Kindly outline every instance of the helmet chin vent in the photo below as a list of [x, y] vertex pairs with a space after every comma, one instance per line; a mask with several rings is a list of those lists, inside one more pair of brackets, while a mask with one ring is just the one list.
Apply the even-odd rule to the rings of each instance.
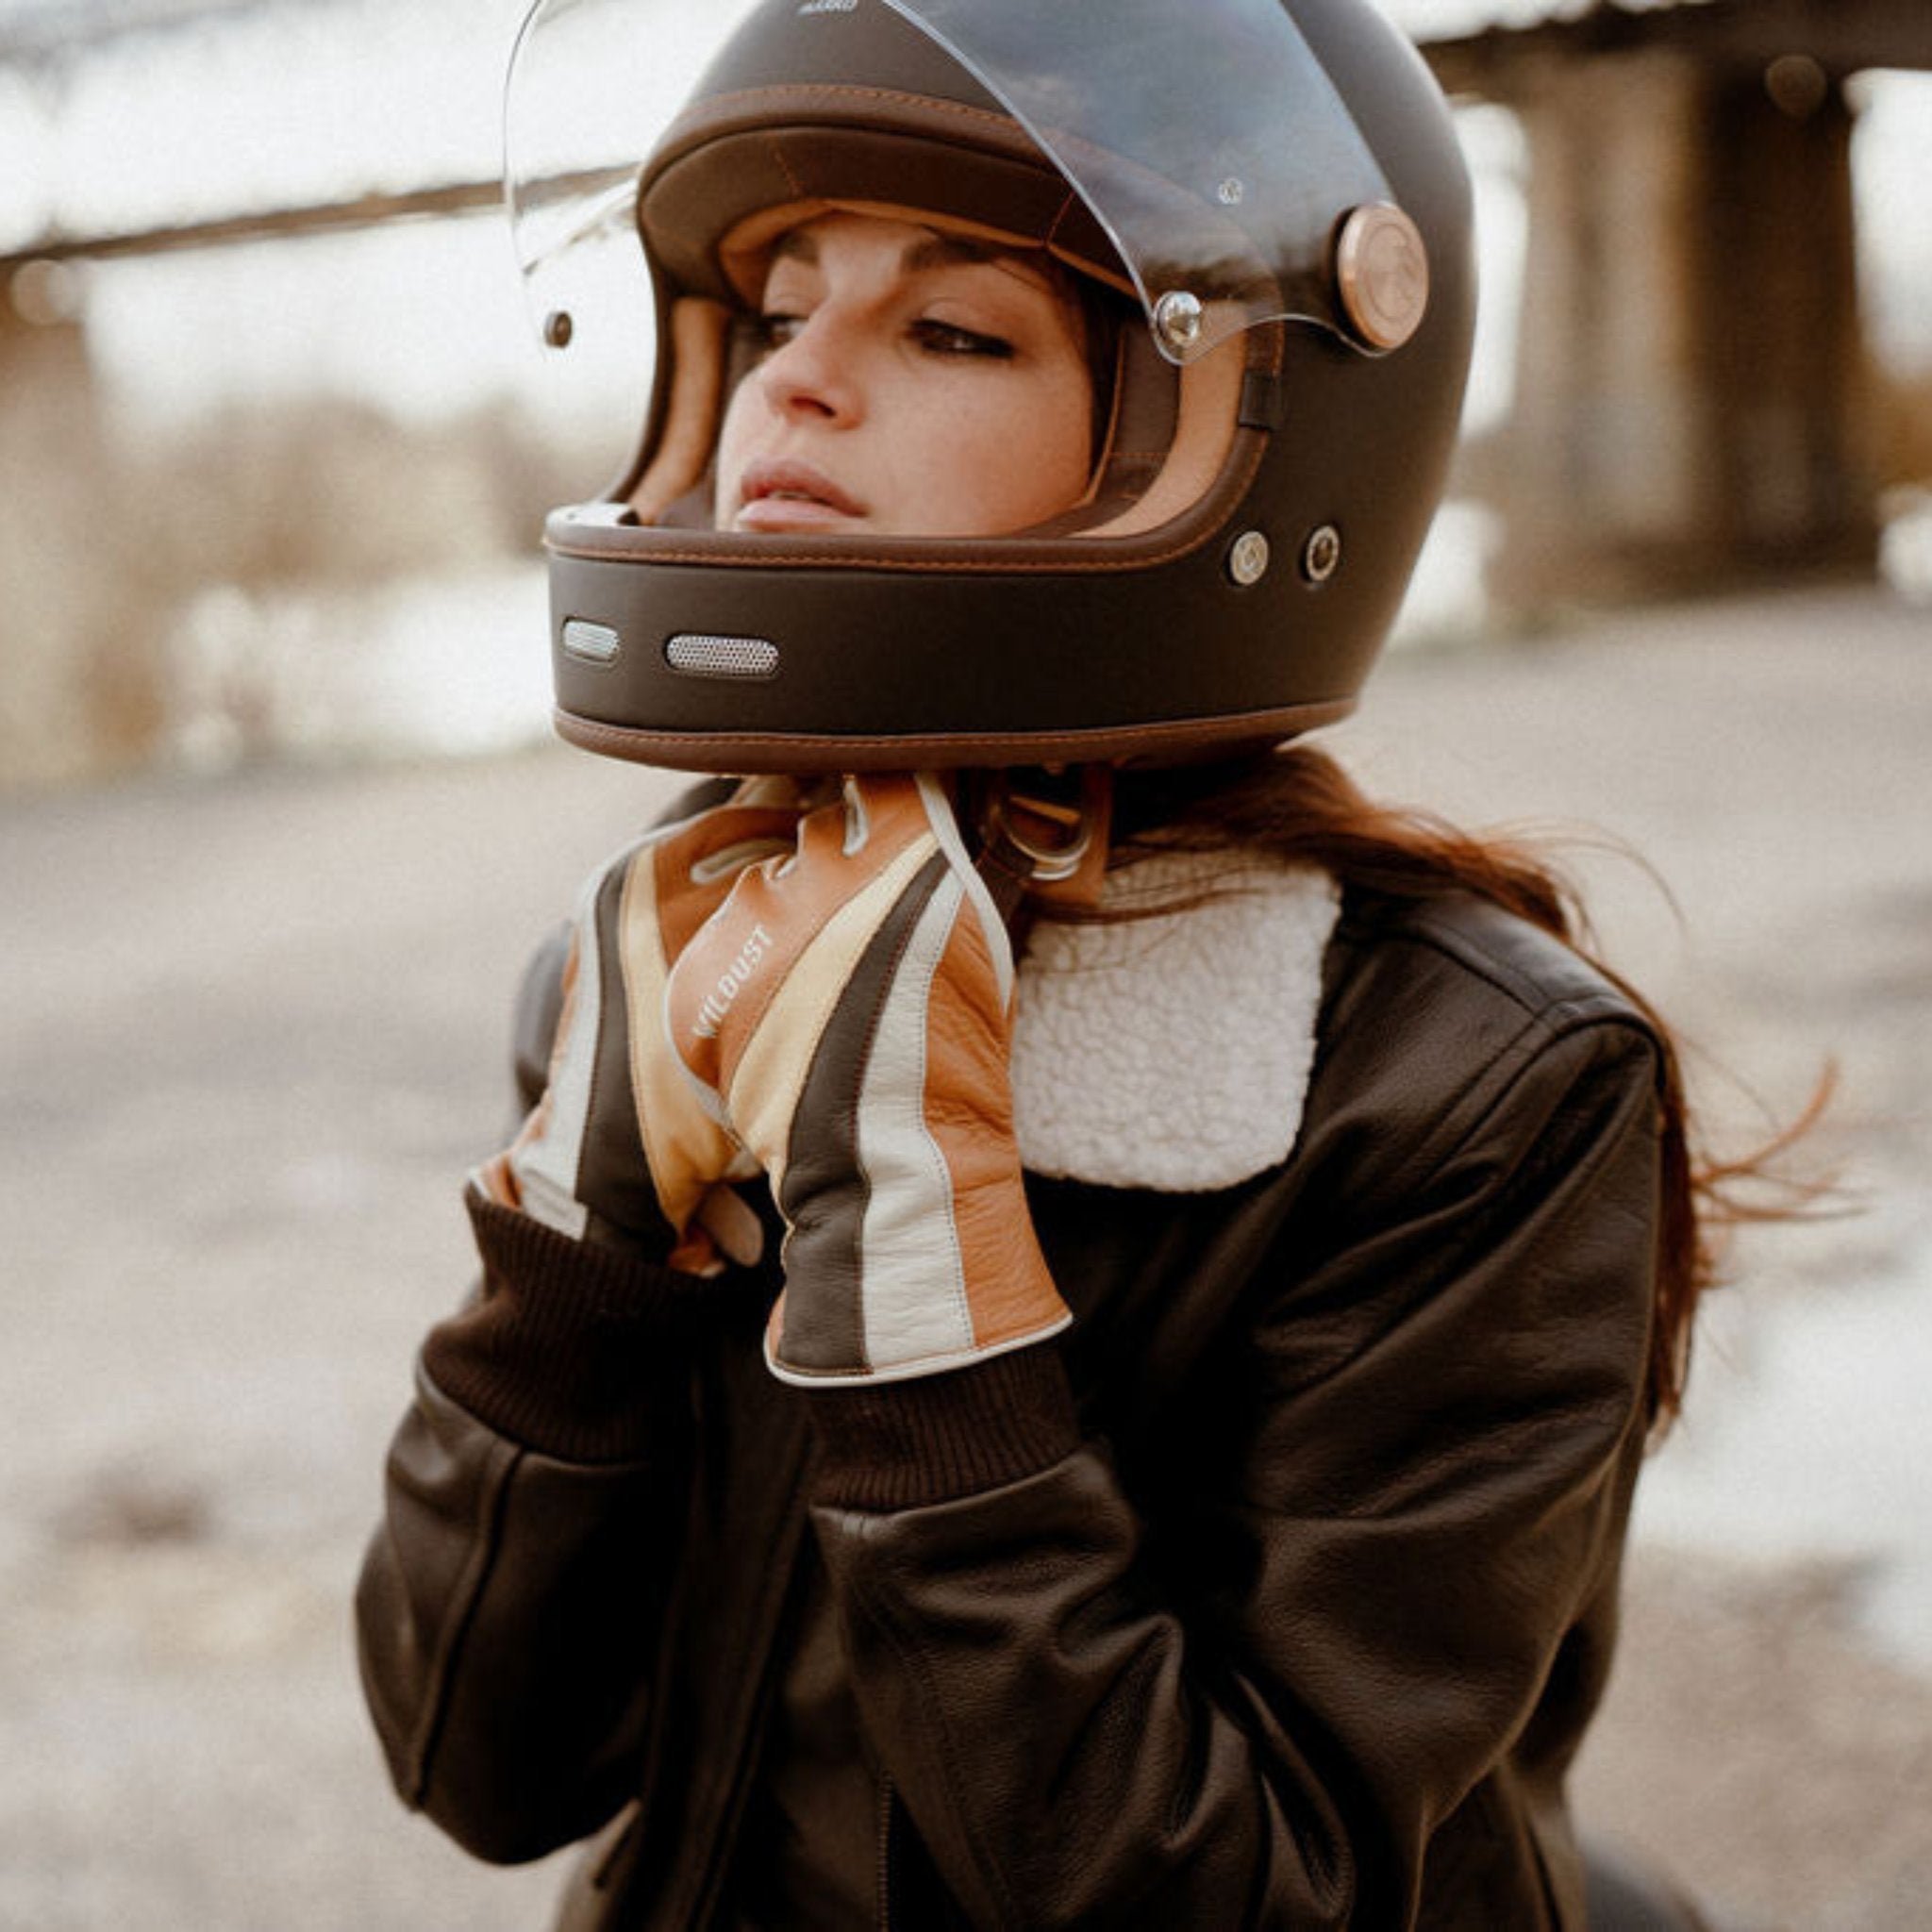
[[780, 662], [777, 645], [761, 638], [679, 632], [669, 639], [664, 648], [665, 660], [674, 671], [690, 675], [740, 680], [765, 680], [775, 676]]
[[566, 654], [583, 662], [599, 666], [613, 665], [621, 655], [621, 640], [618, 632], [609, 626], [574, 618], [564, 622], [561, 632], [562, 647]]

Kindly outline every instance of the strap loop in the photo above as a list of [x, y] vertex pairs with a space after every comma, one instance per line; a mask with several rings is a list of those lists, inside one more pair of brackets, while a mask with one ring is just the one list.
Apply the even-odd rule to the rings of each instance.
[[1102, 762], [1052, 770], [1041, 768], [992, 773], [974, 813], [982, 842], [979, 868], [1004, 917], [1010, 921], [1023, 899], [1081, 908], [1097, 903], [1108, 853], [1112, 796], [1112, 768]]

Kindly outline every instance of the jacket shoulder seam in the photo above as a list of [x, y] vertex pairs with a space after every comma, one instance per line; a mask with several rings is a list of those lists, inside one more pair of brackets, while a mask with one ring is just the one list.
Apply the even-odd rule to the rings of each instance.
[[[1540, 1024], [1554, 1035], [1599, 1021], [1626, 1024], [1643, 1034], [1654, 1033], [1654, 1025], [1630, 999], [1573, 946], [1501, 908], [1464, 895], [1419, 905], [1386, 922], [1363, 915], [1351, 900], [1336, 936], [1365, 952], [1395, 944], [1433, 955], [1478, 981], [1523, 1012], [1528, 1024]], [[1509, 946], [1485, 929], [1492, 926], [1510, 939]]]

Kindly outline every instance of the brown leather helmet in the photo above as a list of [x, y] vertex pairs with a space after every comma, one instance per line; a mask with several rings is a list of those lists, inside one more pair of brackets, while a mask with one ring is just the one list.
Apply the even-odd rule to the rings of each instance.
[[[1171, 758], [1289, 736], [1350, 710], [1395, 615], [1440, 498], [1460, 414], [1474, 310], [1469, 184], [1444, 100], [1411, 45], [1365, 0], [1119, 0], [1104, 8], [1015, 0], [765, 0], [746, 13], [666, 127], [640, 140], [638, 88], [611, 84], [622, 30], [665, 46], [669, 0], [540, 0], [521, 37], [508, 103], [511, 203], [526, 274], [544, 284], [586, 235], [616, 233], [648, 266], [658, 349], [641, 441], [604, 498], [554, 511], [547, 524], [558, 728], [574, 741], [614, 756], [704, 772], [811, 771]], [[710, 527], [708, 470], [732, 382], [733, 321], [756, 302], [766, 250], [778, 234], [827, 209], [885, 211], [1049, 254], [1127, 304], [1092, 489], [1077, 514], [996, 539], [760, 535]], [[601, 155], [581, 125], [544, 134], [537, 117], [580, 102], [544, 45], [564, 28], [603, 70], [623, 126]], [[553, 344], [583, 336], [568, 298], [546, 325]]]

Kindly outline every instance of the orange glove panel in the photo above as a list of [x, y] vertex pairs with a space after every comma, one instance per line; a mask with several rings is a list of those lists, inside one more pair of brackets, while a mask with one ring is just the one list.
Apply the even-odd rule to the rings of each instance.
[[701, 1221], [713, 1218], [735, 1259], [760, 1234], [755, 1215], [736, 1199], [721, 1219], [720, 1184], [755, 1175], [757, 1166], [702, 1104], [668, 1047], [662, 1022], [665, 982], [672, 964], [747, 865], [775, 851], [791, 851], [797, 811], [734, 800], [657, 831], [621, 855], [590, 882], [579, 903], [547, 1090], [507, 1153], [485, 1173], [485, 1186], [496, 1197], [572, 1237], [623, 1247], [699, 1274], [717, 1271], [718, 1243]]

